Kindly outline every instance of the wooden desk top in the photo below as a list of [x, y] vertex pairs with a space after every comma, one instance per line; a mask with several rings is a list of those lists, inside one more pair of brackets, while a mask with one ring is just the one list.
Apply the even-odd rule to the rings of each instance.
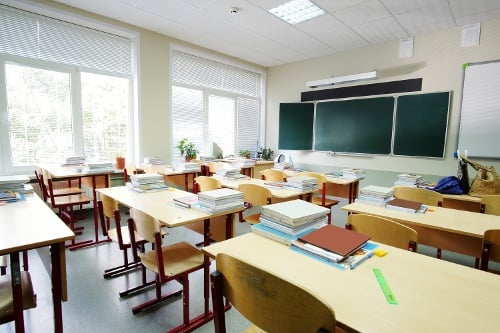
[[125, 206], [132, 207], [152, 216], [159, 220], [162, 224], [168, 227], [175, 227], [203, 220], [212, 217], [227, 215], [226, 214], [243, 210], [243, 208], [232, 211], [227, 211], [216, 214], [211, 214], [198, 210], [190, 208], [185, 208], [178, 206], [173, 203], [173, 198], [178, 197], [193, 195], [193, 193], [188, 192], [172, 188], [168, 190], [145, 193], [140, 193], [132, 190], [124, 186], [98, 189], [97, 192], [102, 193], [111, 197], [118, 201]]
[[52, 177], [56, 178], [75, 177], [81, 177], [97, 175], [107, 175], [109, 174], [123, 172], [123, 170], [107, 169], [102, 169], [88, 170], [83, 166], [64, 166], [58, 165], [47, 164], [39, 166], [46, 170], [50, 173]]
[[[342, 185], [348, 185], [359, 182], [362, 179], [352, 179], [334, 176], [325, 174], [325, 176], [327, 180], [327, 182]], [[299, 171], [284, 169], [285, 173], [287, 177], [293, 177], [297, 175]]]
[[[500, 324], [498, 297], [500, 293], [500, 276], [493, 274], [384, 245], [380, 247], [389, 251], [385, 257], [374, 257], [364, 262], [355, 269], [344, 271], [291, 250], [286, 246], [253, 233], [249, 233], [225, 241], [213, 244], [202, 250], [213, 259], [220, 252], [228, 253], [302, 286], [320, 296], [333, 307], [338, 321], [360, 332], [382, 332], [386, 333], [417, 332], [498, 332]], [[373, 267], [380, 269], [399, 304], [395, 305], [388, 304], [372, 271]]]
[[255, 184], [263, 186], [268, 188], [271, 192], [273, 197], [282, 199], [286, 199], [310, 193], [317, 190], [309, 191], [302, 191], [289, 188], [285, 188], [279, 189], [268, 186], [265, 186], [265, 184], [270, 182], [261, 179], [253, 178], [245, 178], [238, 180], [230, 180], [223, 177], [219, 177], [215, 176], [214, 178], [218, 179], [223, 187], [231, 188], [236, 190], [240, 184]]
[[424, 214], [405, 213], [359, 202], [355, 202], [342, 207], [342, 209], [350, 212], [371, 214], [384, 217], [398, 221], [406, 222], [433, 229], [437, 229], [479, 238], [482, 238], [485, 231], [489, 229], [496, 229], [500, 228], [500, 216], [439, 207], [429, 207], [434, 211], [428, 211]]
[[0, 206], [0, 255], [23, 250], [36, 248], [73, 239], [75, 235], [67, 225], [35, 194], [25, 194], [25, 200], [6, 204]]
[[169, 176], [179, 175], [190, 174], [195, 174], [201, 172], [201, 168], [195, 169], [194, 170], [190, 169], [177, 169], [172, 167], [172, 166], [166, 164], [164, 165], [152, 165], [145, 168], [143, 169], [149, 172], [155, 172], [162, 175]]

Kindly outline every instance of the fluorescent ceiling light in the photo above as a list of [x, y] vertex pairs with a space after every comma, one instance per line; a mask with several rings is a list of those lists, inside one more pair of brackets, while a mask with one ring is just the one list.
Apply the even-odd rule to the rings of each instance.
[[293, 0], [271, 9], [270, 8], [269, 12], [279, 18], [291, 24], [295, 24], [317, 17], [325, 14], [325, 11], [308, 0]]
[[377, 78], [377, 74], [376, 70], [368, 72], [349, 75], [336, 77], [314, 81], [306, 82], [306, 86], [312, 88], [343, 83], [356, 81], [373, 79]]

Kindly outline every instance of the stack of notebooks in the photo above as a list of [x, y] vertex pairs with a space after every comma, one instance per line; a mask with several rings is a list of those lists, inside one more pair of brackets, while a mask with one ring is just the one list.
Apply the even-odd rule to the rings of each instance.
[[251, 167], [255, 165], [255, 161], [252, 159], [248, 159], [244, 158], [246, 159], [237, 159], [235, 163], [237, 165], [241, 167]]
[[161, 158], [157, 157], [145, 157], [143, 160], [145, 164], [158, 165], [163, 165], [165, 164], [162, 160]]
[[410, 174], [400, 174], [394, 184], [394, 185], [401, 186], [416, 187], [422, 184], [423, 182], [422, 178], [420, 175]]
[[262, 206], [259, 223], [251, 226], [252, 231], [266, 237], [285, 244], [290, 245], [292, 241], [299, 237], [317, 229], [327, 223], [327, 219], [328, 209], [302, 200], [297, 199], [269, 205]]
[[365, 174], [364, 170], [355, 168], [348, 168], [346, 169], [342, 169], [342, 177], [348, 179], [354, 179], [358, 180], [363, 179], [365, 178]]
[[305, 235], [300, 237], [292, 242], [291, 249], [317, 259], [330, 263], [335, 266], [342, 269], [353, 269], [365, 260], [371, 257], [378, 244], [369, 241], [370, 236], [354, 231], [332, 225], [326, 225], [318, 229]]
[[420, 202], [409, 200], [402, 199], [398, 198], [394, 198], [386, 204], [386, 208], [389, 209], [407, 213], [424, 213], [427, 211], [428, 207]]
[[319, 186], [316, 178], [305, 176], [298, 176], [294, 177], [290, 177], [285, 184], [286, 186], [287, 187], [300, 190], [303, 191], [313, 191], [319, 189]]
[[242, 208], [244, 207], [243, 194], [242, 192], [231, 189], [225, 188], [200, 192], [198, 195], [198, 201], [196, 205], [192, 205], [193, 208], [198, 208], [202, 210], [211, 214], [214, 214], [230, 210]]
[[243, 178], [245, 178], [245, 175], [241, 174], [240, 169], [241, 171], [241, 168], [236, 166], [226, 166], [219, 168], [216, 172], [216, 176], [232, 180]]
[[[23, 194], [32, 191], [32, 187], [28, 184], [29, 180], [28, 176], [24, 175], [14, 176], [0, 176], [0, 202], [4, 203], [7, 202], [14, 202], [24, 198]], [[31, 191], [28, 189], [31, 188]]]
[[389, 187], [385, 187], [373, 185], [368, 186], [361, 189], [358, 196], [355, 201], [369, 204], [379, 206], [385, 206], [389, 201], [393, 199], [393, 189]]
[[144, 174], [136, 174], [130, 175], [130, 183], [127, 183], [127, 187], [128, 186], [135, 191], [140, 192], [147, 192], [163, 190], [168, 189], [168, 186], [164, 182], [163, 176], [155, 173], [146, 173]]
[[88, 173], [97, 172], [108, 172], [114, 171], [114, 168], [112, 162], [87, 162], [86, 164], [85, 162], [84, 172], [90, 172]]
[[85, 162], [86, 158], [83, 156], [74, 156], [72, 157], [67, 157], [65, 161], [65, 163], [63, 163], [63, 166], [68, 166], [83, 165]]
[[177, 169], [181, 170], [190, 171], [195, 171], [199, 172], [201, 171], [201, 167], [199, 163], [193, 162], [187, 162], [183, 163], [179, 163], [177, 166]]

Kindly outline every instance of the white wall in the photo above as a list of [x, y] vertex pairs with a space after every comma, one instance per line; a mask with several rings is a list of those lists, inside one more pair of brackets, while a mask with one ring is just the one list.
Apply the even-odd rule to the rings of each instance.
[[[300, 92], [312, 90], [306, 87], [304, 82], [369, 71], [376, 69], [379, 74], [379, 79], [364, 83], [384, 82], [416, 78], [423, 78], [422, 92], [452, 91], [452, 98], [445, 153], [445, 159], [380, 156], [362, 157], [356, 156], [329, 156], [325, 153], [315, 152], [287, 151], [292, 157], [295, 164], [310, 166], [315, 165], [324, 170], [337, 170], [343, 167], [354, 167], [370, 170], [379, 177], [384, 174], [379, 171], [387, 171], [392, 175], [403, 172], [411, 172], [427, 175], [443, 176], [456, 174], [457, 163], [453, 156], [457, 146], [462, 78], [462, 64], [500, 59], [500, 20], [482, 22], [480, 46], [460, 48], [461, 28], [447, 30], [414, 38], [414, 52], [412, 57], [399, 60], [399, 41], [382, 44], [287, 65], [273, 67], [268, 70], [268, 86], [266, 146], [272, 148], [276, 153], [278, 144], [279, 104], [283, 102], [300, 102]], [[486, 164], [492, 164], [500, 171], [500, 161], [481, 160]], [[476, 173], [470, 168], [472, 176]]]

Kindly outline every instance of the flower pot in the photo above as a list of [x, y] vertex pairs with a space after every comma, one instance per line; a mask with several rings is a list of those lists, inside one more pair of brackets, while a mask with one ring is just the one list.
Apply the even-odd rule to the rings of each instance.
[[121, 170], [125, 168], [125, 157], [116, 157], [116, 163], [115, 168]]

